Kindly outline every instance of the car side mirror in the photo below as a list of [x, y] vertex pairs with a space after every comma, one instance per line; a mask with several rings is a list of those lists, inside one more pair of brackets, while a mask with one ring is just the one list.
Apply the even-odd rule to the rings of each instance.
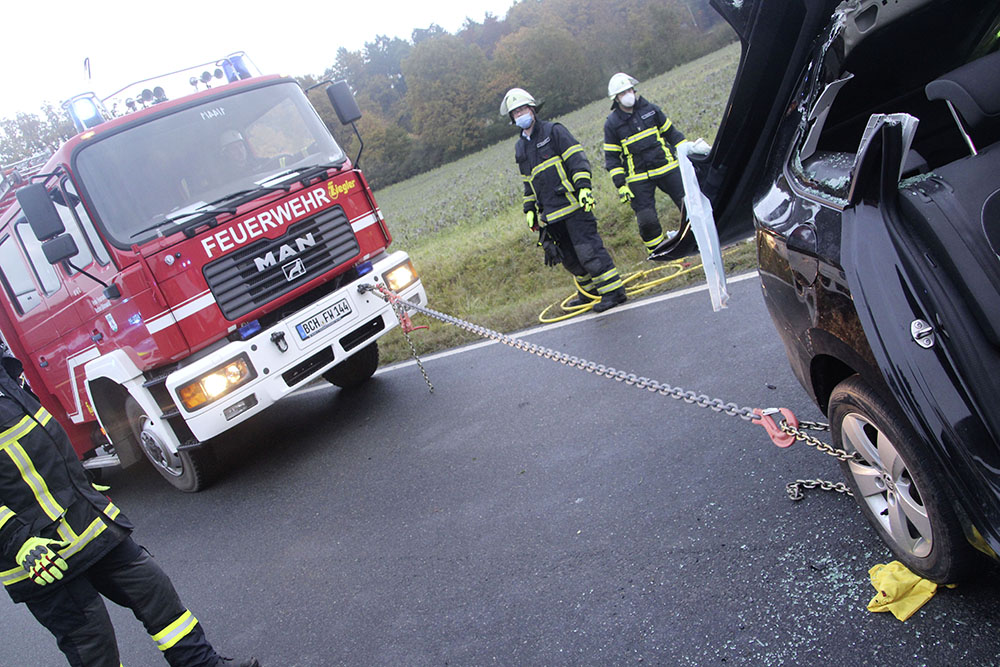
[[345, 80], [340, 80], [328, 86], [326, 90], [328, 98], [336, 113], [340, 122], [344, 125], [350, 124], [360, 119], [362, 115], [352, 92], [348, 84]]
[[42, 249], [47, 261], [54, 265], [70, 259], [78, 253], [78, 248], [73, 237], [69, 234], [61, 234], [42, 243]]
[[39, 241], [46, 241], [65, 232], [65, 227], [44, 185], [40, 183], [32, 183], [16, 190], [16, 198], [34, 234]]

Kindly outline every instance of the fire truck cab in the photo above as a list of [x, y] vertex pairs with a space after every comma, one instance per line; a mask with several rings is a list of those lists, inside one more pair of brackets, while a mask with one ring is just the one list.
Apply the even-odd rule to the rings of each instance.
[[[141, 93], [122, 92], [99, 101], [92, 93], [69, 100], [66, 106], [79, 131], [43, 163], [5, 171], [0, 211], [0, 329], [13, 354], [24, 362], [25, 377], [44, 405], [66, 428], [85, 467], [129, 466], [145, 457], [176, 488], [193, 493], [207, 485], [214, 471], [210, 440], [320, 376], [344, 388], [359, 384], [373, 375], [378, 363], [377, 339], [399, 324], [391, 307], [371, 293], [359, 293], [359, 284], [382, 283], [413, 303], [426, 304], [426, 293], [406, 252], [389, 252], [391, 236], [362, 172], [340, 148], [298, 84], [288, 77], [251, 75], [245, 53], [218, 60], [216, 74], [174, 72], [197, 90], [176, 97], [154, 80], [140, 81]], [[336, 82], [327, 91], [341, 121], [350, 124], [361, 115], [345, 82]]]

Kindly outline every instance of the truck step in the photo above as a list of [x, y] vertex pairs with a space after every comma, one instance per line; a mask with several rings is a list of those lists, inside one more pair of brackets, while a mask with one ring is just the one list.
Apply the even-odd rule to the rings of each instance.
[[120, 465], [118, 454], [106, 454], [89, 458], [83, 461], [82, 462], [82, 466], [87, 469], [92, 469], [112, 467]]

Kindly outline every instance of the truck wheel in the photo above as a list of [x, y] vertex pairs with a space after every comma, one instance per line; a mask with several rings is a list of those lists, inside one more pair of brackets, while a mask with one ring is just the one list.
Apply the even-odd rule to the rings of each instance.
[[332, 384], [345, 389], [353, 388], [360, 385], [372, 377], [378, 367], [379, 357], [377, 342], [373, 342], [342, 362], [336, 365], [323, 373], [323, 377]]
[[975, 560], [975, 553], [967, 541], [953, 508], [951, 494], [935, 461], [894, 403], [887, 400], [856, 375], [841, 382], [831, 394], [829, 413], [832, 436], [835, 446], [858, 453], [863, 460], [843, 462], [842, 466], [848, 483], [865, 517], [899, 560], [912, 571], [923, 577], [939, 583], [949, 583], [966, 577]]
[[141, 450], [154, 467], [171, 485], [182, 491], [192, 493], [200, 491], [209, 484], [214, 461], [211, 451], [205, 448], [194, 450], [181, 451], [175, 454], [171, 453], [163, 443], [159, 434], [150, 427], [151, 419], [130, 395], [126, 400], [125, 409], [131, 431]]

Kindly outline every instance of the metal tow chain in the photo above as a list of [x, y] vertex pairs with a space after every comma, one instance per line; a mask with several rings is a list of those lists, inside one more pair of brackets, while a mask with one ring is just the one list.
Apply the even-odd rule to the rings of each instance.
[[821, 490], [841, 493], [853, 497], [853, 493], [845, 483], [841, 482], [834, 483], [826, 480], [819, 479], [807, 480], [799, 479], [794, 482], [791, 482], [786, 485], [786, 492], [791, 500], [796, 501], [801, 500], [804, 496], [803, 489], [809, 489], [820, 488]]
[[713, 399], [704, 394], [700, 394], [643, 377], [534, 344], [419, 305], [404, 301], [380, 284], [372, 285], [366, 284], [358, 287], [361, 292], [373, 291], [390, 303], [400, 303], [403, 308], [416, 311], [475, 334], [565, 365], [581, 369], [593, 374], [664, 395], [748, 421], [757, 419], [751, 408], [741, 407], [734, 403], [727, 403], [718, 398]]
[[[392, 305], [401, 323], [408, 318], [404, 310], [413, 310], [487, 339], [600, 376], [696, 405], [752, 422], [762, 419], [753, 409], [673, 386], [560, 352], [504, 334], [470, 322], [406, 301], [380, 283], [365, 284], [358, 287], [359, 293], [374, 292], [381, 298]], [[860, 460], [857, 454], [833, 447], [808, 434], [806, 430], [829, 431], [829, 425], [820, 422], [800, 421], [797, 427], [791, 425], [783, 418], [776, 424], [785, 434], [841, 461]], [[803, 496], [802, 489], [818, 488], [853, 495], [845, 484], [816, 479], [812, 480], [797, 480], [786, 485], [786, 490], [791, 500], [800, 500]], [[432, 391], [434, 391], [404, 325], [404, 333], [410, 345], [412, 354]]]
[[[418, 355], [410, 334], [412, 327], [409, 318], [402, 305], [402, 299], [388, 300], [397, 317], [402, 331], [411, 351], [411, 354], [417, 365], [429, 389], [429, 393], [434, 393], [434, 387]], [[359, 288], [359, 291], [364, 291]]]
[[[829, 425], [821, 422], [799, 421], [798, 428], [792, 427], [783, 419], [779, 422], [779, 426], [783, 432], [812, 447], [841, 461], [860, 461], [858, 454], [831, 446], [804, 432], [803, 429], [817, 431], [830, 431]], [[832, 482], [820, 479], [806, 480], [799, 479], [786, 485], [786, 492], [791, 500], [796, 501], [801, 500], [804, 496], [803, 490], [818, 488], [825, 491], [831, 491], [844, 494], [853, 497], [853, 493], [844, 482]]]

